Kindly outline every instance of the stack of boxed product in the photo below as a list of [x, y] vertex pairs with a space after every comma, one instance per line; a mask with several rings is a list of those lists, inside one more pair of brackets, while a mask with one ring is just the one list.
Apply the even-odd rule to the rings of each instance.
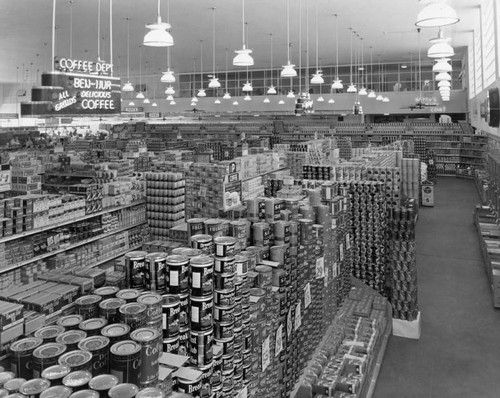
[[25, 156], [19, 155], [11, 162], [11, 174], [12, 178], [11, 187], [12, 191], [21, 194], [40, 194], [42, 187], [41, 177], [40, 175], [45, 170], [42, 161], [37, 158], [33, 158], [27, 154]]

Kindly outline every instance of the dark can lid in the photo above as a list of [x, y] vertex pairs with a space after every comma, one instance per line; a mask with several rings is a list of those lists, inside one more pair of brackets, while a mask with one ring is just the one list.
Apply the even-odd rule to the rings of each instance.
[[19, 353], [19, 354], [26, 353], [33, 350], [38, 347], [43, 343], [43, 339], [39, 338], [35, 338], [29, 337], [28, 338], [24, 338], [15, 342], [11, 343], [10, 349], [14, 354]]
[[92, 355], [89, 351], [79, 350], [74, 350], [64, 354], [59, 358], [58, 363], [61, 365], [67, 366], [71, 368], [79, 367], [80, 366], [91, 361], [92, 359]]
[[110, 341], [111, 340], [107, 337], [103, 336], [92, 336], [86, 338], [79, 342], [78, 347], [81, 350], [94, 351], [99, 350], [109, 345]]
[[116, 376], [109, 374], [101, 374], [103, 375], [99, 375], [92, 378], [89, 383], [89, 387], [94, 390], [101, 391], [105, 390], [106, 391], [119, 384], [119, 380]]
[[141, 293], [139, 290], [135, 289], [123, 289], [118, 292], [117, 291], [116, 297], [119, 298], [129, 301], [130, 300], [134, 300], [138, 298], [136, 297], [139, 297]]
[[125, 356], [134, 354], [140, 351], [141, 349], [141, 345], [136, 342], [132, 340], [125, 340], [116, 343], [112, 345], [110, 351], [113, 355], [120, 356]]
[[27, 380], [23, 378], [13, 378], [4, 383], [4, 389], [11, 391], [18, 392], [22, 384], [24, 384]]
[[86, 390], [81, 390], [73, 393], [73, 394], [70, 395], [70, 398], [99, 398], [99, 393], [96, 391], [95, 391], [88, 389], [84, 389]]
[[168, 255], [166, 259], [167, 263], [172, 264], [181, 264], [189, 262], [189, 258], [187, 256], [181, 255], [177, 255], [173, 254], [175, 255]]
[[149, 342], [154, 340], [160, 337], [160, 333], [157, 329], [151, 328], [145, 327], [147, 328], [142, 328], [134, 330], [130, 335], [131, 339], [137, 342]]
[[137, 394], [139, 392], [139, 388], [135, 385], [130, 383], [124, 383], [116, 386], [110, 389], [108, 393], [109, 398], [134, 398]]
[[149, 292], [142, 294], [141, 296], [137, 298], [137, 302], [146, 305], [153, 305], [158, 304], [162, 302], [162, 297], [160, 294]]
[[117, 324], [111, 324], [106, 326], [101, 330], [101, 334], [104, 336], [109, 337], [117, 337], [126, 335], [130, 333], [130, 329], [131, 329], [129, 325], [120, 323], [115, 323]]
[[137, 315], [143, 313], [147, 310], [147, 308], [144, 304], [138, 303], [132, 303], [134, 302], [123, 305], [119, 308], [119, 312], [124, 315], [130, 316]]
[[78, 306], [87, 306], [96, 304], [100, 301], [102, 300], [102, 296], [96, 295], [86, 295], [79, 297], [76, 301], [75, 299], [75, 304]]
[[89, 331], [100, 329], [107, 325], [107, 320], [103, 318], [91, 318], [82, 322], [79, 326], [80, 330]]
[[60, 317], [57, 321], [57, 325], [59, 325], [65, 327], [73, 327], [81, 323], [84, 319], [85, 318], [81, 315], [77, 314], [70, 314], [72, 315], [68, 315]]
[[20, 388], [20, 393], [26, 396], [37, 395], [39, 394], [50, 387], [50, 383], [48, 380], [41, 378], [36, 378], [25, 382]]
[[110, 298], [106, 299], [99, 303], [99, 307], [102, 309], [117, 309], [126, 304], [126, 302], [124, 299], [113, 297], [115, 298]]
[[73, 391], [69, 388], [64, 386], [54, 386], [48, 388], [41, 393], [40, 398], [69, 398], [72, 392]]
[[49, 367], [43, 370], [41, 374], [42, 378], [44, 378], [48, 380], [54, 380], [61, 379], [65, 376], [71, 372], [71, 368], [65, 365], [61, 365], [57, 364]]
[[160, 389], [153, 387], [149, 387], [151, 388], [146, 388], [142, 390], [137, 393], [136, 398], [164, 398], [164, 393]]
[[44, 340], [49, 339], [53, 339], [57, 336], [66, 331], [65, 327], [57, 325], [49, 325], [51, 326], [46, 326], [39, 329], [35, 332], [34, 337], [37, 338], [41, 338]]
[[81, 330], [70, 330], [63, 333], [56, 337], [56, 341], [57, 343], [66, 344], [74, 344], [79, 342], [87, 337], [87, 333], [85, 331]]
[[162, 295], [162, 305], [168, 307], [172, 307], [180, 303], [180, 301], [179, 296], [170, 294], [164, 294], [166, 295]]
[[70, 373], [63, 378], [63, 384], [68, 387], [78, 387], [86, 384], [92, 379], [92, 375], [91, 373], [87, 371], [80, 370], [78, 371], [74, 371]]
[[116, 293], [120, 290], [118, 287], [114, 286], [104, 286], [99, 288], [98, 288], [93, 291], [93, 294], [103, 296], [107, 296], [116, 295]]
[[57, 357], [61, 355], [66, 351], [66, 347], [64, 344], [56, 343], [46, 343], [36, 348], [33, 353], [33, 357], [42, 359], [49, 358]]

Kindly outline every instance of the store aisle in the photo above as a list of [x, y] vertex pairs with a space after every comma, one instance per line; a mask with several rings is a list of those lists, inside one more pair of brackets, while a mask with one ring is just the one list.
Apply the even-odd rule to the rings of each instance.
[[491, 293], [484, 267], [472, 215], [474, 207], [479, 201], [473, 180], [441, 178], [435, 188], [435, 208], [421, 208], [417, 228], [417, 253], [419, 300], [422, 322], [422, 334], [420, 340], [405, 339], [391, 336], [374, 394], [374, 398], [448, 398], [465, 397], [498, 398], [500, 394], [500, 310], [493, 309]]

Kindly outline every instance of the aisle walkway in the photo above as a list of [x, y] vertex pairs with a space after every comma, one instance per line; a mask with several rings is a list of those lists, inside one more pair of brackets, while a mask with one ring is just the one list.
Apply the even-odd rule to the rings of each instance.
[[419, 301], [422, 320], [422, 333], [420, 341], [394, 337], [390, 338], [374, 397], [379, 398], [500, 398], [500, 310], [493, 309], [491, 292], [488, 284], [472, 216], [474, 207], [479, 201], [473, 181], [446, 177], [439, 179], [435, 193], [435, 208], [421, 208], [417, 230], [417, 252]]

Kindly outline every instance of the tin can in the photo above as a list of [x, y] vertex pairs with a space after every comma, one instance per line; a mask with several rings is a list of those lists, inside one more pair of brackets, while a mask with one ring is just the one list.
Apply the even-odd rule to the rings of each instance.
[[254, 349], [253, 348], [253, 334], [252, 330], [245, 330], [243, 333], [243, 350], [245, 351]]
[[96, 391], [95, 391], [88, 389], [81, 389], [83, 390], [76, 391], [70, 395], [70, 398], [99, 398], [99, 393]]
[[188, 226], [188, 239], [196, 235], [205, 233], [205, 226], [204, 222], [208, 219], [204, 218], [191, 218], [186, 221]]
[[221, 236], [227, 235], [229, 232], [229, 223], [224, 220], [220, 219], [207, 219], [205, 222], [205, 228], [206, 234], [211, 235], [214, 239]]
[[80, 315], [85, 319], [93, 318], [98, 317], [99, 313], [99, 306], [98, 308], [99, 303], [102, 299], [102, 297], [97, 295], [86, 295], [78, 298], [75, 302], [76, 312]]
[[235, 293], [234, 289], [226, 290], [218, 290], [216, 289], [214, 293], [214, 304], [218, 306], [222, 306], [226, 307], [234, 305], [235, 301]]
[[135, 384], [137, 387], [140, 383], [141, 375], [141, 350], [142, 348], [140, 344], [132, 340], [124, 340], [112, 345], [110, 351], [110, 373], [118, 378], [119, 383], [128, 383]]
[[116, 297], [116, 295], [120, 289], [116, 286], [106, 286], [95, 289], [93, 292], [94, 295], [98, 295], [102, 297], [102, 301], [110, 298]]
[[170, 294], [183, 294], [188, 292], [189, 288], [189, 260], [186, 256], [176, 255], [171, 255], [166, 257], [167, 271], [167, 277], [166, 292]]
[[[181, 248], [178, 254], [188, 257], [189, 259], [205, 254], [200, 250], [199, 249], [184, 247], [186, 248]], [[174, 254], [173, 251], [172, 254]]]
[[214, 268], [215, 272], [220, 273], [233, 273], [236, 271], [235, 258], [234, 256], [231, 256], [227, 257], [215, 257], [214, 262]]
[[120, 317], [118, 311], [120, 307], [126, 304], [125, 300], [118, 298], [114, 297], [110, 298], [104, 300], [99, 303], [99, 313], [102, 318], [106, 319], [109, 324], [115, 323], [119, 322]]
[[3, 389], [7, 391], [9, 395], [10, 394], [18, 393], [21, 386], [23, 384], [27, 381], [23, 378], [14, 378], [7, 381], [3, 384]]
[[2, 386], [3, 388], [4, 383], [8, 382], [8, 381], [13, 379], [17, 376], [12, 372], [3, 371], [1, 372], [0, 373], [0, 386]]
[[92, 372], [92, 355], [89, 351], [79, 350], [74, 350], [62, 354], [58, 361], [59, 365], [68, 366], [71, 370], [71, 372], [81, 370]]
[[120, 319], [122, 323], [128, 324], [132, 330], [143, 327], [146, 322], [146, 313], [147, 309], [146, 305], [140, 303], [134, 302], [136, 303], [129, 303], [124, 305], [119, 308]]
[[159, 292], [164, 293], [166, 289], [167, 272], [166, 261], [166, 253], [155, 252], [147, 254], [145, 259], [146, 263], [146, 268], [148, 268], [151, 276], [151, 282], [149, 288], [150, 290]]
[[246, 279], [242, 277], [238, 277], [238, 275], [235, 280], [235, 297], [240, 297], [243, 295], [244, 289], [244, 285], [246, 281]]
[[91, 318], [82, 322], [79, 326], [79, 328], [87, 333], [87, 336], [93, 336], [100, 335], [101, 329], [106, 326], [108, 322], [106, 319], [102, 318]]
[[249, 261], [247, 257], [241, 255], [237, 255], [236, 257], [235, 255], [235, 267], [236, 275], [239, 276], [246, 276], [248, 272], [248, 265]]
[[177, 390], [183, 393], [188, 394], [195, 398], [201, 398], [202, 380], [202, 374], [200, 376], [194, 379], [190, 379], [179, 377], [177, 377]]
[[146, 292], [137, 298], [137, 302], [146, 306], [146, 324], [153, 323], [157, 321], [161, 321], [162, 317], [162, 302], [163, 302], [161, 294], [150, 292]]
[[136, 289], [121, 289], [116, 295], [117, 298], [125, 300], [127, 304], [128, 303], [136, 302], [137, 298], [141, 295], [141, 291]]
[[180, 345], [180, 334], [178, 335], [163, 339], [163, 352], [168, 353], [177, 354], [179, 353]]
[[68, 398], [71, 396], [72, 392], [73, 391], [69, 388], [61, 385], [55, 385], [57, 386], [52, 386], [43, 391], [40, 395], [40, 398]]
[[237, 240], [236, 238], [227, 236], [222, 236], [214, 238], [215, 255], [219, 257], [224, 257], [233, 256], [235, 253], [235, 251]]
[[211, 398], [212, 394], [211, 393], [212, 388], [211, 384], [211, 380], [213, 371], [213, 362], [208, 365], [197, 368], [202, 372], [202, 386], [200, 392], [200, 397], [203, 398]]
[[212, 255], [214, 250], [213, 247], [213, 238], [211, 235], [205, 234], [201, 234], [199, 235], [195, 235], [191, 237], [191, 246], [192, 248], [201, 250], [203, 254], [208, 255]]
[[180, 328], [187, 327], [189, 326], [189, 311], [190, 307], [189, 300], [189, 294], [184, 294], [182, 295], [178, 295], [179, 299], [180, 310], [179, 317], [179, 324]]
[[191, 329], [195, 331], [200, 331], [207, 330], [212, 328], [213, 310], [213, 296], [201, 297], [196, 297], [192, 296], [190, 302], [190, 319]]
[[93, 390], [97, 391], [101, 397], [107, 397], [110, 389], [116, 386], [119, 382], [117, 377], [113, 375], [107, 374], [102, 374], [93, 377], [89, 382], [89, 387]]
[[234, 336], [234, 320], [233, 322], [223, 323], [218, 322], [214, 322], [214, 337], [219, 340], [229, 338]]
[[192, 365], [201, 366], [205, 366], [211, 363], [213, 358], [213, 329], [205, 331], [199, 331], [201, 332], [190, 330], [190, 357]]
[[287, 281], [286, 272], [284, 269], [278, 269], [273, 269], [272, 272], [272, 286], [278, 288], [278, 292], [280, 293], [284, 293], [286, 289], [287, 285]]
[[137, 393], [136, 398], [164, 398], [165, 394], [164, 395], [163, 391], [158, 388], [153, 387], [149, 387], [143, 389]]
[[234, 336], [233, 336], [229, 338], [217, 339], [215, 341], [216, 345], [218, 345], [222, 347], [222, 355], [226, 356], [235, 354], [234, 353]]
[[258, 280], [258, 284], [260, 288], [270, 287], [272, 284], [272, 269], [270, 266], [264, 265], [257, 265], [255, 270], [259, 273]]
[[57, 320], [56, 324], [64, 327], [66, 331], [78, 329], [79, 324], [84, 320], [83, 316], [76, 314], [71, 314], [69, 315], [62, 316]]
[[123, 383], [115, 386], [110, 389], [108, 393], [109, 398], [132, 398], [136, 397], [139, 391], [139, 389], [136, 384], [130, 383]]
[[42, 392], [50, 387], [50, 381], [40, 378], [36, 378], [30, 380], [23, 383], [19, 389], [20, 394], [29, 397], [39, 397]]
[[251, 364], [244, 364], [242, 370], [242, 376], [244, 381], [248, 381], [252, 379], [252, 375], [253, 375], [252, 371], [252, 367]]
[[83, 339], [78, 345], [79, 350], [85, 350], [91, 353], [91, 372], [93, 376], [96, 376], [104, 373], [108, 373], [110, 340], [109, 338], [102, 336], [93, 336]]
[[192, 258], [190, 261], [191, 270], [190, 275], [190, 292], [191, 296], [201, 297], [213, 294], [213, 288], [214, 284], [213, 280], [214, 272], [214, 260], [210, 257], [206, 255], [202, 255]]
[[141, 345], [141, 370], [140, 387], [152, 386], [154, 384], [158, 381], [159, 359], [163, 351], [162, 340], [162, 335], [157, 330], [150, 328], [142, 328], [133, 331], [130, 335], [130, 338]]
[[184, 327], [182, 327], [179, 332], [179, 342], [178, 355], [187, 356], [189, 356], [189, 344], [190, 330], [188, 326]]
[[78, 349], [78, 343], [87, 337], [87, 333], [82, 330], [69, 330], [59, 335], [56, 339], [56, 343], [64, 344], [67, 348], [65, 349], [69, 352]]
[[234, 305], [232, 306], [224, 307], [218, 306], [214, 306], [214, 308], [213, 317], [216, 322], [221, 322], [225, 323], [234, 321]]
[[[223, 391], [228, 390], [233, 390], [234, 382], [234, 367], [232, 364], [232, 358], [228, 357], [223, 357], [223, 377], [222, 375], [223, 383]], [[225, 358], [227, 362], [227, 367], [224, 366], [224, 362]], [[230, 362], [231, 363], [231, 367], [229, 367]]]
[[234, 328], [233, 332], [234, 334], [234, 339], [235, 349], [236, 351], [236, 347], [241, 347], [241, 351], [243, 348], [242, 349], [244, 342], [243, 330], [241, 326], [237, 328]]
[[175, 336], [179, 333], [179, 327], [180, 301], [178, 296], [169, 294], [162, 296], [162, 321], [163, 337], [164, 339], [169, 338]]
[[218, 273], [216, 274], [215, 275], [215, 289], [220, 291], [223, 290], [227, 290], [234, 289], [235, 285], [235, 281], [236, 275], [235, 273], [224, 273], [222, 274]]
[[75, 392], [88, 389], [88, 384], [92, 378], [91, 372], [80, 370], [71, 372], [63, 378], [63, 385], [71, 389]]
[[237, 329], [242, 327], [242, 316], [243, 312], [241, 311], [237, 311], [239, 312], [234, 312], [234, 328]]
[[62, 381], [65, 376], [71, 372], [71, 369], [67, 366], [57, 364], [47, 368], [41, 373], [41, 377], [50, 381], [51, 386], [62, 386]]
[[212, 365], [212, 370], [211, 383], [212, 387], [216, 387], [222, 384], [222, 351], [221, 347], [218, 347], [214, 346], [214, 353]]
[[139, 289], [145, 289], [149, 287], [151, 282], [149, 270], [146, 265], [146, 257], [148, 253], [144, 251], [133, 251], [125, 254], [126, 285], [128, 288]]
[[48, 343], [37, 347], [33, 352], [33, 378], [39, 378], [44, 370], [49, 367], [58, 363], [59, 358], [66, 350], [66, 346], [62, 344], [56, 343]]
[[[270, 227], [268, 223], [262, 222], [257, 222], [259, 223], [254, 223], [252, 226], [252, 231], [253, 241], [255, 245], [261, 246], [265, 246], [269, 245], [270, 241]], [[247, 248], [247, 252], [249, 250], [248, 246]]]
[[121, 323], [117, 323], [105, 326], [101, 331], [101, 335], [110, 339], [110, 347], [116, 343], [120, 341], [129, 339], [129, 335], [131, 328], [129, 325]]
[[19, 377], [24, 378], [28, 380], [33, 378], [33, 369], [32, 365], [33, 359], [33, 353], [35, 349], [43, 344], [43, 340], [40, 338], [27, 337], [12, 343], [10, 347], [11, 358], [10, 359], [12, 372]]

